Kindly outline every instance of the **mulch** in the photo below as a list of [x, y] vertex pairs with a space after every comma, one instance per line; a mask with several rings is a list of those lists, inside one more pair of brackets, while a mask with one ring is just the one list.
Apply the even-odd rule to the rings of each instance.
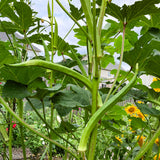
[[[21, 148], [12, 148], [12, 160], [23, 160], [23, 152]], [[30, 151], [27, 147], [26, 152], [26, 158], [29, 160], [39, 160], [40, 158], [40, 156], [36, 156], [30, 152]], [[53, 157], [53, 160], [63, 160], [61, 158], [57, 158]], [[0, 155], [0, 160], [3, 160], [3, 156], [2, 158], [3, 155]], [[8, 156], [8, 152], [7, 150], [7, 154]], [[47, 160], [46, 158], [45, 160]]]

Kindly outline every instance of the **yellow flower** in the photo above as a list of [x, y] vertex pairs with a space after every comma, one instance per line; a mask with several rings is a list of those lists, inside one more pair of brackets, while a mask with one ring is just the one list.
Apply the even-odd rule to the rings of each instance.
[[[157, 160], [157, 155], [155, 155], [153, 159], [156, 160]], [[160, 153], [158, 159], [159, 160], [160, 160]]]
[[139, 100], [138, 99], [137, 103], [142, 104], [144, 104], [144, 102]]
[[131, 105], [125, 108], [126, 113], [132, 115], [132, 114], [136, 113], [138, 108], [136, 107], [137, 106]]
[[133, 133], [137, 132], [134, 130], [133, 131], [131, 127], [129, 128], [131, 132], [132, 130], [132, 133]]
[[[145, 138], [144, 136], [141, 136], [141, 137], [139, 135], [137, 136], [138, 143], [141, 148], [143, 145]], [[140, 137], [140, 138], [139, 137]]]
[[137, 114], [137, 118], [141, 118], [144, 122], [145, 121], [145, 117], [142, 112], [138, 111]]
[[[154, 88], [152, 89], [156, 92], [160, 92], [160, 88]], [[160, 78], [155, 78], [154, 76], [153, 81], [153, 82], [156, 81], [160, 80]]]
[[160, 80], [160, 78], [158, 78], [154, 77], [153, 80], [153, 82], [159, 80]]
[[119, 138], [119, 136], [115, 136], [116, 139], [121, 143], [122, 143], [122, 139]]
[[158, 137], [155, 141], [155, 145], [156, 143], [159, 147], [159, 143], [160, 139]]
[[154, 88], [152, 89], [156, 92], [160, 92], [160, 88]]

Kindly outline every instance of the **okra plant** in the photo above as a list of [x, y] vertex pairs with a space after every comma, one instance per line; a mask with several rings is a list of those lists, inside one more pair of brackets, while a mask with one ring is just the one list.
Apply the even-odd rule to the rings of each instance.
[[[0, 31], [6, 34], [8, 38], [7, 42], [0, 41], [0, 69], [1, 91], [0, 102], [2, 107], [6, 112], [2, 114], [6, 119], [6, 124], [0, 124], [1, 137], [5, 147], [9, 147], [9, 159], [12, 160], [12, 148], [13, 144], [12, 137], [13, 128], [11, 126], [14, 118], [19, 124], [24, 160], [26, 157], [26, 149], [24, 131], [24, 127], [48, 142], [42, 158], [42, 160], [47, 151], [50, 159], [51, 160], [53, 152], [53, 144], [65, 150], [64, 159], [68, 159], [68, 153], [70, 158], [77, 159], [86, 159], [90, 160], [97, 159], [132, 159], [136, 160], [143, 159], [160, 158], [159, 141], [160, 131], [159, 126], [160, 110], [160, 89], [160, 35], [160, 11], [158, 7], [160, 0], [149, 1], [149, 0], [137, 1], [130, 5], [123, 4], [123, 7], [117, 5], [114, 0], [84, 0], [76, 1], [80, 4], [80, 8], [73, 4], [72, 0], [68, 0], [69, 10], [64, 7], [62, 1], [58, 0], [51, 0], [46, 7], [48, 14], [48, 20], [44, 20], [37, 16], [35, 11], [33, 11], [31, 2], [23, 0], [19, 1], [15, 0], [0, 0], [0, 16], [8, 20], [1, 19], [0, 24]], [[56, 19], [54, 8], [56, 2], [64, 12], [74, 23], [73, 27], [69, 30], [65, 37], [59, 37], [59, 25]], [[108, 78], [106, 84], [110, 83], [110, 87], [100, 88], [100, 85], [103, 81], [101, 73], [110, 63], [115, 64], [115, 54], [119, 54], [118, 68], [110, 72], [114, 74], [114, 78], [111, 82]], [[29, 107], [34, 111], [46, 129], [45, 133], [40, 131], [25, 122], [25, 109]], [[140, 76], [145, 74], [156, 77], [153, 83], [148, 87], [143, 85]], [[64, 40], [71, 31], [75, 32], [75, 36], [79, 41], [77, 45], [70, 44]], [[44, 56], [39, 56], [31, 44], [35, 43], [44, 46]], [[78, 126], [72, 123], [75, 111], [81, 113], [75, 118], [83, 121]], [[87, 59], [86, 62], [83, 58], [82, 54], [77, 51], [80, 46], [84, 46]], [[129, 104], [122, 106], [119, 102], [125, 101], [128, 97], [132, 99], [134, 104]], [[130, 71], [121, 71], [123, 61], [130, 66]], [[62, 56], [63, 61], [58, 63], [54, 62], [54, 55]], [[27, 48], [29, 45], [35, 56], [30, 59]], [[14, 35], [18, 32], [24, 37], [20, 39]], [[50, 32], [46, 33], [44, 29], [50, 27]], [[46, 108], [49, 108], [51, 114], [46, 114]], [[7, 123], [9, 126], [9, 131], [4, 130]], [[101, 150], [99, 146], [103, 147], [103, 151]], [[60, 118], [59, 122], [56, 117]]]

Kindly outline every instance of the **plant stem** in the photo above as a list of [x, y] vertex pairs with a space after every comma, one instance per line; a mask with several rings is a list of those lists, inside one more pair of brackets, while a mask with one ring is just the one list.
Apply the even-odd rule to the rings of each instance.
[[125, 80], [131, 71], [131, 68], [128, 73], [127, 71], [127, 73], [123, 79], [116, 88], [113, 92], [112, 95], [114, 95], [119, 88], [125, 81]]
[[131, 149], [128, 153], [125, 159], [126, 160], [128, 160], [129, 157], [132, 152], [137, 145], [138, 141], [139, 141], [141, 136], [143, 135], [144, 131], [143, 129], [139, 137], [132, 148]]
[[13, 137], [12, 132], [12, 121], [13, 117], [10, 113], [10, 125], [8, 126], [10, 126], [8, 130], [9, 132], [9, 160], [12, 160], [12, 141]]
[[120, 72], [121, 66], [123, 59], [124, 50], [124, 46], [125, 34], [126, 23], [124, 20], [123, 29], [122, 43], [121, 52], [120, 61], [118, 69], [116, 74], [115, 79], [113, 83], [111, 88], [110, 89], [108, 94], [105, 100], [105, 102], [108, 100], [110, 95], [111, 95], [112, 91], [114, 88], [117, 80]]
[[92, 71], [92, 66], [93, 58], [92, 47], [90, 43], [89, 43], [87, 39], [87, 48], [88, 62], [88, 72], [89, 78], [91, 81]]
[[87, 23], [88, 28], [88, 32], [92, 39], [93, 39], [93, 18], [96, 18], [94, 17], [93, 16], [91, 10], [91, 4], [90, 0], [80, 0], [83, 11], [84, 12]]
[[105, 103], [104, 103], [102, 107], [99, 108], [90, 119], [85, 128], [83, 131], [80, 142], [78, 149], [78, 150], [82, 152], [86, 151], [87, 142], [91, 132], [98, 122], [108, 110], [110, 110], [119, 100], [120, 99], [131, 89], [135, 82], [137, 77], [138, 71], [138, 65], [137, 63], [136, 68], [135, 74], [132, 79], [132, 80], [115, 95], [111, 98]]
[[38, 56], [31, 43], [26, 34], [25, 32], [24, 36], [32, 50], [36, 57]]
[[85, 70], [81, 62], [77, 56], [76, 54], [70, 46], [70, 48], [72, 53], [81, 71], [84, 76], [87, 77], [87, 75]]
[[29, 60], [31, 61], [22, 62], [24, 63], [14, 64], [10, 64], [7, 66], [16, 66], [14, 67], [18, 66], [16, 67], [20, 66], [18, 67], [27, 66], [37, 66], [45, 68], [52, 70], [55, 70], [65, 74], [78, 80], [84, 84], [91, 92], [92, 90], [92, 83], [89, 79], [77, 72], [71, 69], [61, 65], [49, 62], [48, 62], [41, 60]]
[[107, 2], [107, 0], [102, 0], [102, 2], [100, 12], [98, 26], [98, 34], [101, 35], [101, 31], [104, 17], [105, 13], [106, 6]]
[[146, 152], [151, 148], [154, 143], [156, 139], [160, 134], [160, 126], [158, 129], [151, 139], [148, 143], [145, 144], [147, 145], [143, 145], [143, 146], [140, 151], [139, 151], [137, 155], [134, 159], [135, 160], [139, 160], [145, 153]]
[[[154, 143], [156, 139], [160, 134], [160, 126], [157, 131], [155, 133], [151, 139], [147, 144], [146, 142], [146, 146], [145, 144], [138, 153], [136, 157], [135, 156], [134, 160], [139, 160], [151, 147]], [[152, 99], [147, 99], [148, 101], [160, 106], [160, 102], [156, 100]]]
[[41, 133], [37, 131], [30, 126], [25, 122], [18, 116], [13, 111], [4, 100], [0, 95], [0, 102], [11, 115], [25, 127], [30, 130], [30, 131], [34, 133], [38, 136], [39, 136], [48, 141], [51, 142], [57, 146], [67, 151], [68, 152], [74, 157], [79, 160], [79, 159], [73, 152], [66, 148], [62, 145], [55, 141], [50, 139]]
[[[71, 122], [73, 112], [70, 112], [69, 118], [69, 122]], [[65, 152], [64, 159], [65, 160], [67, 160], [67, 156], [68, 152]], [[69, 133], [67, 136], [67, 140], [69, 140]], [[66, 148], [68, 148], [68, 143], [66, 143]]]
[[53, 129], [47, 122], [47, 120], [46, 122], [36, 109], [29, 99], [30, 98], [26, 98], [29, 103], [34, 111], [35, 111], [38, 116], [46, 125], [49, 129], [63, 140], [67, 142], [69, 144], [76, 150], [75, 146], [68, 141], [60, 135], [54, 130]]
[[[53, 118], [54, 106], [52, 102], [51, 104], [51, 116], [50, 121], [51, 119], [50, 125], [52, 129], [53, 127]], [[49, 155], [50, 160], [52, 160], [52, 143], [50, 142], [49, 146], [49, 150], [50, 156]], [[50, 130], [50, 133], [49, 136], [51, 140], [53, 137], [52, 130]]]
[[53, 0], [52, 0], [52, 4], [51, 7], [52, 5], [51, 9], [52, 7], [51, 18], [51, 23], [50, 21], [51, 25], [51, 62], [53, 62], [54, 52], [53, 50], [54, 44], [53, 29], [53, 22], [54, 16], [53, 18], [54, 10], [54, 6], [53, 8], [54, 4]]
[[[99, 60], [97, 56], [98, 54], [97, 50], [98, 46], [97, 41], [97, 30], [96, 13], [96, 2], [97, 1], [93, 0], [93, 37], [94, 41], [93, 45], [94, 57], [94, 67], [93, 65], [94, 69], [93, 77], [92, 82], [93, 80], [92, 98], [92, 102], [91, 115], [93, 116], [96, 111], [98, 107], [98, 96], [99, 80]], [[98, 129], [96, 125], [92, 131], [89, 144], [88, 155], [88, 160], [94, 160], [96, 144], [97, 134], [97, 129]], [[88, 29], [90, 29], [89, 27]], [[90, 33], [90, 30], [89, 31]]]
[[47, 145], [40, 159], [41, 160], [43, 160], [45, 158], [45, 154], [46, 154], [49, 147], [49, 145]]
[[[21, 124], [20, 127], [21, 141], [22, 145], [23, 155], [24, 160], [26, 160], [26, 151], [24, 141], [23, 127]], [[19, 98], [18, 103], [19, 116], [22, 120], [23, 118], [23, 101], [24, 100], [20, 99]]]
[[96, 146], [97, 132], [97, 128], [98, 130], [97, 124], [91, 134], [89, 146], [88, 160], [94, 160], [95, 158], [95, 150]]
[[91, 43], [92, 41], [92, 40], [90, 36], [83, 28], [73, 16], [68, 12], [60, 2], [61, 1], [57, 0], [56, 1], [58, 4], [67, 15], [77, 24], [84, 33], [86, 36], [90, 41]]

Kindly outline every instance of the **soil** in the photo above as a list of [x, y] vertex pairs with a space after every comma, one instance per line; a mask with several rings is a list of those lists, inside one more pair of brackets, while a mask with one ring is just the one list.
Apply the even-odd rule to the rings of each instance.
[[[12, 160], [23, 160], [23, 152], [21, 148], [12, 148]], [[39, 160], [40, 158], [40, 156], [37, 156], [37, 157], [31, 153], [29, 149], [26, 149], [26, 156], [27, 160]], [[63, 160], [60, 158], [54, 158], [53, 156], [53, 160]], [[3, 155], [0, 155], [0, 160], [3, 160], [3, 156], [2, 158]], [[44, 159], [47, 160], [47, 159], [48, 158]], [[8, 156], [8, 151], [7, 154]]]

